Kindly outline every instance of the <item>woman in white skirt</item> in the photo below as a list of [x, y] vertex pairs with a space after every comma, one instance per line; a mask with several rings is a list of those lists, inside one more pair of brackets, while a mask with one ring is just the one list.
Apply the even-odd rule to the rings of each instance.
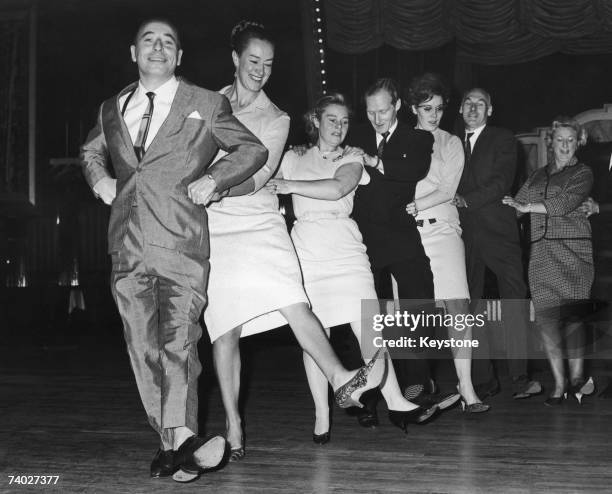
[[[439, 128], [440, 121], [449, 98], [448, 89], [435, 74], [427, 73], [412, 80], [409, 90], [412, 111], [417, 117], [417, 128], [430, 131], [434, 137], [432, 160], [428, 175], [417, 184], [414, 201], [407, 205], [406, 211], [415, 217], [425, 252], [429, 258], [433, 275], [435, 298], [443, 303], [446, 313], [454, 316], [470, 314], [469, 301], [470, 297], [466, 273], [464, 245], [462, 239], [457, 208], [451, 203], [460, 180], [464, 164], [464, 153], [460, 139]], [[453, 348], [454, 363], [459, 381], [458, 388], [464, 409], [470, 412], [485, 412], [490, 407], [482, 403], [476, 394], [471, 379], [471, 348]], [[471, 339], [471, 329], [467, 327], [461, 331], [449, 326], [449, 337]]]
[[[315, 314], [328, 333], [330, 327], [349, 323], [356, 337], [362, 344], [362, 320], [372, 321], [362, 310], [362, 300], [369, 300], [373, 307], [379, 308], [369, 262], [358, 226], [350, 217], [355, 190], [360, 183], [368, 183], [369, 175], [363, 172], [362, 157], [357, 153], [343, 154], [342, 143], [345, 139], [349, 124], [349, 110], [344, 98], [341, 94], [331, 94], [321, 98], [306, 116], [306, 128], [313, 146], [301, 155], [291, 150], [284, 155], [280, 171], [282, 178], [271, 180], [267, 186], [272, 193], [291, 194], [296, 220], [291, 235], [301, 266], [305, 289]], [[387, 403], [391, 422], [404, 430], [408, 422], [421, 423], [430, 418], [437, 410], [437, 405], [425, 410], [402, 397], [393, 367], [389, 364], [387, 377], [381, 391]], [[323, 444], [329, 441], [328, 383], [316, 363], [305, 352], [304, 362], [309, 383], [315, 404], [315, 424], [313, 437], [314, 443]], [[366, 362], [371, 355], [363, 355]]]
[[208, 208], [210, 240], [210, 270], [208, 290], [208, 305], [203, 316], [213, 345], [214, 361], [226, 415], [227, 439], [230, 445], [232, 461], [242, 459], [245, 453], [242, 424], [238, 408], [241, 363], [239, 351], [239, 337], [275, 328], [289, 323], [302, 349], [313, 357], [336, 392], [336, 402], [341, 407], [353, 406], [363, 392], [378, 385], [382, 379], [386, 365], [385, 359], [374, 360], [356, 372], [344, 369], [331, 347], [319, 322], [310, 310], [302, 284], [299, 264], [283, 218], [279, 212], [277, 198], [264, 187], [278, 165], [289, 129], [289, 117], [272, 103], [262, 90], [271, 73], [274, 54], [274, 45], [262, 25], [243, 21], [233, 29], [231, 39], [236, 76], [233, 84], [220, 90], [230, 101], [235, 116], [262, 141], [269, 151], [267, 164], [248, 180], [224, 193], [225, 197]]

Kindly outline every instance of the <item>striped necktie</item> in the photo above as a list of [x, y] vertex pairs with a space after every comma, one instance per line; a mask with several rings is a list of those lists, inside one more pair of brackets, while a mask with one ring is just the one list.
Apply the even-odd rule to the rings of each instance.
[[155, 96], [155, 92], [147, 92], [146, 95], [149, 99], [149, 104], [142, 118], [135, 143], [134, 144], [134, 148], [138, 161], [141, 162], [145, 152], [145, 146], [150, 125], [154, 109], [154, 105], [153, 101]]

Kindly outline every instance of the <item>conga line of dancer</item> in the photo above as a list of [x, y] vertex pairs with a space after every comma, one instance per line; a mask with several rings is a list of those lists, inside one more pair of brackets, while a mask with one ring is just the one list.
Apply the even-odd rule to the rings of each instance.
[[[459, 384], [451, 393], [435, 393], [425, 357], [400, 359], [363, 341], [374, 315], [362, 307], [362, 301], [389, 298], [388, 286], [396, 280], [400, 299], [424, 299], [424, 311], [433, 311], [434, 300], [450, 315], [469, 314], [470, 290], [458, 208], [469, 208], [473, 197], [465, 184], [468, 162], [460, 139], [438, 128], [448, 101], [448, 89], [437, 76], [428, 73], [411, 81], [409, 110], [416, 116], [416, 128], [397, 121], [401, 105], [396, 82], [380, 78], [365, 93], [369, 125], [352, 134], [351, 147], [344, 144], [350, 129], [351, 109], [343, 94], [324, 94], [304, 116], [310, 145], [284, 152], [291, 119], [263, 92], [274, 66], [275, 45], [271, 35], [262, 24], [243, 20], [231, 31], [228, 64], [234, 64], [234, 80], [216, 92], [202, 89], [174, 75], [184, 56], [177, 28], [165, 18], [143, 21], [130, 48], [140, 79], [101, 105], [96, 124], [82, 148], [83, 172], [95, 195], [111, 206], [108, 249], [112, 257], [112, 291], [124, 324], [125, 338], [139, 393], [150, 423], [159, 436], [159, 446], [150, 465], [151, 476], [189, 482], [229, 461], [239, 461], [246, 456], [244, 421], [239, 410], [241, 363], [239, 339], [288, 324], [302, 349], [307, 379], [314, 402], [313, 442], [325, 445], [331, 438], [328, 393], [330, 385], [338, 407], [363, 406], [362, 394], [379, 389], [386, 403], [390, 422], [405, 432], [410, 424], [426, 423], [461, 399], [464, 410], [474, 413], [489, 411], [472, 382], [471, 352], [465, 348], [452, 353]], [[209, 437], [199, 436], [197, 382], [201, 369], [196, 346], [202, 331], [197, 320], [202, 312], [213, 347], [214, 364], [226, 417], [225, 433]], [[331, 327], [349, 324], [361, 350], [354, 369], [344, 367], [328, 341]], [[520, 213], [545, 214], [548, 205], [522, 207], [533, 193], [524, 187], [514, 200], [505, 189], [491, 199], [497, 208], [517, 209]], [[464, 96], [464, 117], [478, 111], [490, 112], [490, 96], [476, 88]], [[550, 329], [546, 346], [556, 378], [554, 404], [565, 391], [560, 361]], [[290, 235], [279, 209], [278, 194], [291, 195], [296, 220]], [[591, 390], [579, 367], [571, 375], [571, 390], [581, 397]], [[589, 175], [584, 171], [583, 187], [565, 202], [564, 214], [588, 196]], [[376, 399], [365, 404], [363, 426], [377, 425]], [[520, 374], [520, 398], [530, 397], [539, 385]], [[449, 336], [469, 340], [471, 332], [449, 327]], [[548, 179], [543, 173], [530, 179], [531, 188]], [[579, 297], [587, 297], [589, 276]], [[464, 196], [455, 195], [462, 181]], [[480, 127], [479, 140], [489, 135]], [[554, 156], [563, 157], [558, 144]]]

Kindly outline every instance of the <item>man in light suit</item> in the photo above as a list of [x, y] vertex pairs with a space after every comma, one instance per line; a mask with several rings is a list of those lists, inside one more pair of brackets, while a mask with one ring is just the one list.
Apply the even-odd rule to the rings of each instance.
[[[101, 105], [96, 124], [81, 149], [83, 172], [95, 195], [111, 206], [108, 240], [112, 263], [112, 292], [124, 324], [124, 333], [139, 392], [150, 424], [160, 436], [160, 446], [151, 463], [151, 477], [173, 476], [176, 481], [193, 481], [206, 469], [218, 467], [226, 456], [226, 442], [220, 435], [207, 440], [197, 435], [197, 382], [201, 369], [196, 345], [202, 333], [198, 320], [206, 301], [209, 249], [205, 205], [231, 187], [244, 181], [267, 162], [267, 150], [232, 114], [229, 102], [222, 96], [177, 79], [174, 74], [183, 54], [176, 28], [167, 21], [153, 18], [140, 26], [131, 49], [132, 60], [137, 64], [140, 79]], [[209, 166], [220, 147], [229, 154]], [[115, 178], [111, 174], [111, 161]]]
[[[466, 252], [468, 283], [473, 304], [483, 297], [485, 268], [491, 269], [496, 276], [502, 303], [503, 319], [507, 334], [506, 343], [509, 371], [513, 381], [514, 398], [527, 398], [542, 391], [538, 381], [530, 381], [527, 374], [527, 337], [528, 333], [527, 290], [523, 275], [522, 257], [515, 211], [501, 203], [503, 197], [510, 194], [516, 171], [516, 142], [510, 130], [489, 126], [487, 122], [493, 111], [490, 95], [484, 89], [474, 88], [464, 93], [460, 110], [465, 126], [459, 136], [465, 144], [465, 165], [454, 203], [458, 207]], [[475, 351], [472, 372], [474, 382], [480, 381], [475, 390], [481, 399], [499, 392], [500, 387], [489, 357], [487, 336], [484, 332], [480, 338], [479, 352]]]

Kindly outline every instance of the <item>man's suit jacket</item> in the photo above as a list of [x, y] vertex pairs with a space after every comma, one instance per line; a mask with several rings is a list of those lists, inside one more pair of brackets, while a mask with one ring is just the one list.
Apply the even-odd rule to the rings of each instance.
[[[487, 125], [482, 131], [475, 144], [470, 159], [466, 161], [457, 192], [466, 200], [467, 208], [459, 208], [461, 225], [465, 233], [464, 239], [468, 240], [481, 233], [486, 234], [488, 240], [492, 236], [518, 242], [518, 230], [515, 210], [501, 202], [504, 195], [510, 195], [516, 172], [517, 146], [513, 134], [508, 130]], [[465, 143], [465, 132], [458, 137]]]
[[[358, 187], [355, 197], [353, 215], [359, 226], [372, 263], [377, 268], [413, 257], [423, 253], [420, 236], [413, 216], [408, 214], [405, 209], [407, 204], [413, 201], [417, 182], [427, 175], [431, 161], [434, 138], [430, 131], [416, 130], [400, 121], [385, 146], [382, 158], [384, 174], [370, 166], [365, 168], [371, 179], [369, 184]], [[369, 123], [352, 131], [348, 141], [350, 145], [360, 147], [370, 155], [377, 156], [376, 134]]]
[[[119, 98], [135, 89], [137, 83], [132, 84], [101, 105], [96, 125], [81, 148], [81, 157], [84, 174], [91, 188], [102, 178], [110, 176], [109, 157], [117, 180], [117, 194], [112, 204], [108, 236], [108, 251], [112, 252], [121, 250], [133, 205], [136, 201], [145, 243], [208, 257], [209, 249], [206, 210], [203, 206], [193, 204], [187, 194], [187, 185], [206, 174], [211, 174], [217, 184], [217, 191], [222, 191], [245, 180], [266, 163], [267, 150], [254, 135], [234, 117], [228, 100], [220, 94], [200, 88], [186, 81], [180, 80], [169, 114], [147, 149], [142, 161], [138, 162], [128, 130], [119, 107]], [[209, 166], [219, 148], [229, 152], [226, 156]]]

